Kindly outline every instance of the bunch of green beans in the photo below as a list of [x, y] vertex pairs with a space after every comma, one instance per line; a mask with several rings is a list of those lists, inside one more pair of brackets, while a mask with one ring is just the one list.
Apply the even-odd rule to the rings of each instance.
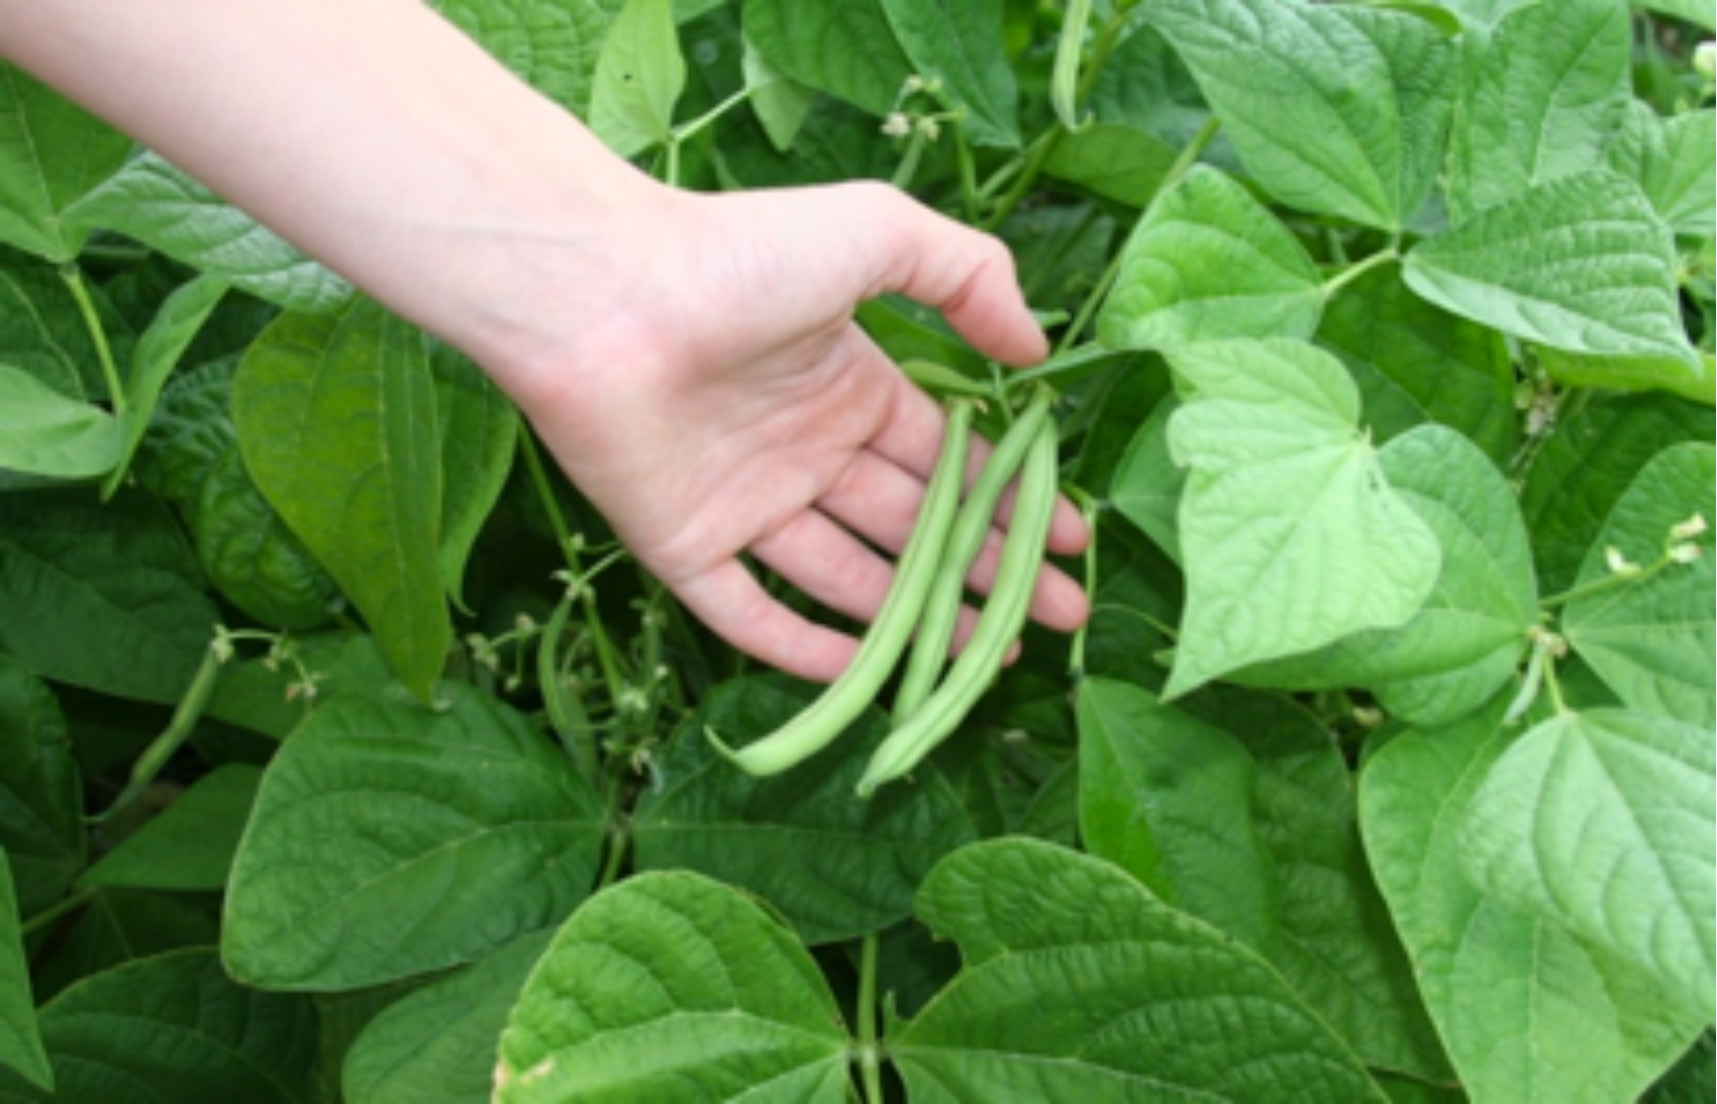
[[[941, 453], [886, 598], [848, 669], [809, 706], [769, 736], [734, 751], [709, 732], [705, 733], [725, 757], [753, 776], [773, 775], [804, 761], [838, 737], [874, 699], [912, 642], [894, 705], [894, 729], [874, 753], [858, 785], [859, 796], [868, 797], [882, 784], [905, 775], [955, 730], [996, 677], [1025, 622], [1042, 561], [1057, 494], [1057, 433], [1047, 389], [1040, 388], [996, 445], [963, 501], [960, 494], [971, 434], [972, 400], [952, 399]], [[1019, 481], [1013, 515], [1004, 540], [997, 575], [970, 640], [950, 667], [946, 660], [964, 593], [964, 581], [981, 549], [1003, 491], [1018, 473]]]

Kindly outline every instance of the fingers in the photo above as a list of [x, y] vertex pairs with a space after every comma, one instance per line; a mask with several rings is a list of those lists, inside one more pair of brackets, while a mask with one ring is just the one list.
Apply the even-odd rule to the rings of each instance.
[[847, 667], [858, 647], [855, 638], [815, 623], [795, 612], [767, 592], [738, 560], [728, 560], [698, 575], [672, 584], [674, 592], [695, 617], [734, 647], [771, 666], [795, 676], [821, 682], [832, 682]]
[[875, 184], [847, 185], [865, 191], [873, 213], [866, 243], [872, 251], [873, 283], [870, 296], [895, 291], [940, 310], [949, 323], [979, 350], [1002, 363], [1023, 367], [1045, 358], [1049, 348], [1019, 289], [1012, 256], [1000, 240], [935, 213], [894, 188]]

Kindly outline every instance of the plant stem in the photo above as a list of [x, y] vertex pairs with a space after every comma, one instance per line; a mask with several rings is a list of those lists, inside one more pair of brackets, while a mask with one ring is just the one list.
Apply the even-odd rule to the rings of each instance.
[[671, 144], [675, 145], [692, 137], [714, 122], [738, 104], [748, 99], [754, 89], [748, 86], [734, 93], [702, 115], [673, 129], [671, 133]]
[[130, 778], [124, 790], [105, 811], [86, 818], [86, 823], [97, 824], [105, 821], [127, 806], [145, 791], [193, 732], [218, 679], [227, 652], [219, 637], [205, 649], [203, 660], [164, 730], [141, 754], [133, 765]]
[[59, 268], [60, 275], [73, 297], [92, 340], [108, 388], [110, 405], [116, 415], [126, 413], [127, 403], [124, 391], [106, 334], [80, 268], [74, 263], [67, 263]]
[[65, 915], [85, 905], [100, 893], [100, 886], [87, 885], [42, 911], [22, 922], [20, 929], [21, 936], [26, 937], [49, 926]]
[[1392, 244], [1352, 264], [1337, 273], [1324, 283], [1322, 291], [1323, 296], [1326, 301], [1333, 298], [1342, 289], [1372, 269], [1399, 259], [1400, 255], [1397, 245]]
[[858, 1057], [865, 1104], [883, 1104], [884, 1098], [881, 1079], [880, 1058], [876, 1020], [877, 997], [876, 992], [879, 939], [876, 933], [866, 934], [861, 943], [859, 989], [856, 1014], [859, 1038]]
[[1064, 332], [1055, 350], [1055, 355], [1060, 356], [1070, 351], [1079, 335], [1083, 333], [1118, 277], [1127, 250], [1118, 248], [1092, 289], [1083, 300], [1077, 313]]
[[1010, 391], [1027, 383], [1084, 367], [1115, 354], [1117, 351], [1092, 342], [1064, 351], [1058, 351], [1047, 360], [1033, 368], [1008, 374], [1005, 380], [1006, 389]]
[[[1084, 589], [1088, 598], [1095, 593], [1097, 586], [1097, 551], [1098, 519], [1100, 504], [1096, 498], [1081, 488], [1069, 486], [1066, 491], [1080, 506], [1088, 528], [1089, 540], [1084, 556]], [[1083, 678], [1085, 666], [1086, 644], [1090, 620], [1088, 616], [1074, 635], [1070, 650], [1069, 666], [1072, 679], [1076, 684]]]
[[1068, 133], [1058, 121], [1042, 134], [1026, 152], [1024, 162], [1013, 182], [981, 227], [987, 231], [994, 232], [1003, 224], [1034, 185], [1044, 165], [1060, 141]]
[[[608, 847], [603, 868], [594, 891], [598, 892], [614, 883], [618, 877], [629, 849], [630, 837], [623, 820], [617, 815], [618, 799], [610, 799], [611, 813], [610, 822], [611, 826], [608, 836]], [[619, 788], [616, 784], [613, 789], [617, 795]]]
[[1634, 571], [1613, 573], [1540, 600], [1540, 608], [1546, 610], [1557, 608], [1570, 602], [1625, 585], [1643, 583], [1661, 572], [1675, 562], [1666, 554], [1652, 563]]

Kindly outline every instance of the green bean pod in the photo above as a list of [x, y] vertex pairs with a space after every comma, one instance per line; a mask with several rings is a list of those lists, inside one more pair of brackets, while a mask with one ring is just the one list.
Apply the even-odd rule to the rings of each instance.
[[1004, 543], [997, 578], [971, 638], [936, 691], [876, 749], [857, 787], [859, 796], [868, 798], [878, 786], [905, 775], [958, 726], [1000, 671], [1011, 644], [1025, 625], [1041, 564], [1058, 493], [1057, 430], [1052, 420], [1046, 420], [1034, 437], [1023, 467], [1014, 513]]
[[941, 453], [925, 493], [911, 536], [897, 563], [895, 575], [883, 603], [847, 669], [818, 698], [787, 723], [764, 738], [737, 750], [728, 747], [710, 730], [705, 735], [725, 757], [753, 776], [772, 775], [791, 768], [832, 742], [871, 704], [898, 662], [916, 626], [958, 508], [970, 438], [972, 401], [958, 398], [950, 402]]
[[960, 507], [927, 600], [895, 698], [893, 715], [897, 724], [905, 722], [928, 699], [944, 669], [965, 591], [965, 580], [987, 536], [1002, 492], [1019, 468], [1044, 421], [1049, 417], [1051, 391], [1041, 387], [1022, 413], [1001, 437]]

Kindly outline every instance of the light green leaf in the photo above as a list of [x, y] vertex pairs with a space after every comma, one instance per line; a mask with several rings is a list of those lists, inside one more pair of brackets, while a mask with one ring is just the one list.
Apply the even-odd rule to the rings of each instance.
[[1197, 167], [1147, 209], [1123, 249], [1118, 276], [1097, 318], [1100, 341], [1113, 348], [1164, 348], [1202, 340], [1270, 336], [1307, 338], [1315, 331], [1323, 306], [1322, 280], [1314, 263], [1289, 230], [1240, 185], [1214, 168]]
[[324, 703], [293, 733], [267, 771], [233, 868], [222, 936], [223, 957], [236, 978], [278, 989], [344, 989], [371, 985], [471, 961], [518, 935], [554, 923], [590, 890], [602, 840], [604, 816], [600, 800], [565, 756], [506, 705], [460, 683], [448, 683], [445, 702], [435, 710], [386, 691], [346, 694]]
[[1540, 347], [1537, 359], [1549, 378], [1567, 388], [1604, 389], [1620, 391], [1660, 390], [1710, 406], [1717, 405], [1717, 371], [1711, 352], [1697, 352], [1700, 373], [1691, 376], [1684, 356], [1652, 355], [1641, 356], [1585, 355]]
[[340, 605], [338, 588], [262, 495], [246, 470], [230, 408], [237, 359], [228, 358], [182, 373], [167, 384], [140, 451], [137, 473], [143, 485], [171, 501], [190, 532], [197, 556], [215, 587], [231, 602], [264, 625], [300, 632], [325, 624]]
[[1453, 102], [1454, 52], [1447, 38], [1431, 24], [1408, 13], [1354, 6], [1315, 5], [1297, 0], [1160, 0], [1145, 8], [1146, 17], [1170, 41], [1193, 72], [1245, 167], [1266, 191], [1289, 206], [1391, 229], [1405, 227], [1429, 196], [1439, 168]]
[[962, 123], [970, 140], [977, 145], [1017, 148], [1020, 142], [1017, 106], [1018, 92], [1004, 37], [1003, 0], [881, 0], [888, 21], [918, 76], [939, 82], [949, 103], [967, 113]]
[[1605, 164], [1637, 182], [1661, 218], [1678, 234], [1708, 238], [1717, 232], [1717, 122], [1717, 113], [1710, 109], [1688, 112], [1666, 119], [1660, 117], [1644, 102], [1631, 99], [1619, 132], [1605, 153]]
[[1717, 935], [1717, 804], [1711, 783], [1717, 764], [1709, 728], [1648, 714], [1608, 708], [1556, 716], [1529, 731], [1500, 756], [1475, 794], [1462, 831], [1468, 871], [1497, 899], [1540, 915], [1649, 974], [1671, 1004], [1710, 1019], [1717, 1010], [1710, 982], [1717, 959], [1712, 946]]
[[51, 1093], [54, 1087], [54, 1073], [42, 1044], [31, 990], [29, 965], [23, 943], [21, 922], [6, 848], [0, 845], [0, 1069], [9, 1068], [16, 1071], [36, 1086]]
[[1589, 170], [1602, 163], [1604, 151], [1620, 124], [1631, 93], [1629, 72], [1632, 35], [1627, 5], [1613, 0], [1560, 0], [1523, 5], [1506, 14], [1488, 35], [1468, 37], [1458, 111], [1450, 145], [1447, 199], [1457, 223], [1550, 181]]
[[793, 81], [780, 72], [762, 56], [748, 38], [743, 38], [742, 69], [749, 94], [748, 101], [753, 112], [777, 151], [786, 152], [793, 146], [811, 111], [815, 93]]
[[1170, 394], [1163, 398], [1139, 424], [1112, 476], [1108, 498], [1118, 512], [1148, 536], [1177, 564], [1182, 562], [1179, 534], [1179, 507], [1186, 481], [1186, 473], [1174, 463], [1169, 451], [1167, 429], [1171, 417], [1181, 404]]
[[1180, 509], [1180, 539], [1187, 569], [1187, 604], [1166, 697], [1176, 696], [1238, 667], [1323, 646], [1362, 629], [1398, 626], [1415, 614], [1432, 590], [1441, 563], [1436, 538], [1419, 517], [1390, 489], [1357, 426], [1357, 392], [1338, 360], [1298, 341], [1203, 342], [1171, 352], [1170, 363], [1192, 392], [1169, 422], [1169, 445], [1174, 461], [1190, 470]]
[[569, 111], [585, 118], [589, 108], [593, 78], [605, 35], [626, 0], [435, 0], [436, 7], [511, 71]]
[[1090, 852], [1124, 866], [1166, 901], [1230, 932], [1276, 965], [1296, 992], [1369, 1064], [1440, 1080], [1447, 1067], [1414, 989], [1409, 967], [1365, 864], [1359, 841], [1349, 769], [1317, 719], [1272, 696], [1227, 694], [1201, 703], [1200, 716], [1160, 702], [1135, 685], [1089, 678], [1080, 685], [1081, 836]]
[[86, 847], [81, 780], [64, 717], [52, 691], [8, 656], [0, 652], [0, 848], [8, 857], [19, 910], [32, 916], [56, 902], [83, 866]]
[[1155, 195], [1176, 158], [1178, 151], [1148, 131], [1128, 125], [1096, 122], [1062, 136], [1044, 162], [1044, 174], [1078, 186], [1104, 198], [1136, 208], [1144, 208]]
[[120, 426], [105, 410], [65, 396], [22, 369], [0, 362], [0, 469], [70, 480], [90, 478], [108, 472], [122, 455]]
[[1361, 391], [1365, 424], [1379, 444], [1424, 422], [1446, 425], [1463, 433], [1498, 464], [1508, 463], [1518, 446], [1517, 414], [1513, 406], [1516, 377], [1506, 339], [1494, 330], [1444, 311], [1412, 293], [1401, 280], [1399, 267], [1384, 265], [1347, 284], [1326, 305], [1315, 342], [1340, 356]]
[[879, 117], [893, 110], [899, 91], [912, 66], [896, 39], [879, 0], [743, 0], [743, 32], [769, 64], [801, 84], [822, 91]]
[[220, 614], [206, 596], [196, 559], [166, 508], [151, 496], [123, 492], [103, 507], [90, 495], [69, 491], [0, 496], [0, 651], [10, 653], [26, 669], [42, 677], [126, 698], [163, 703], [177, 703], [199, 665]]
[[121, 166], [132, 147], [132, 140], [15, 67], [0, 60], [0, 241], [60, 264], [76, 258], [90, 230], [66, 219], [66, 209]]
[[[1710, 726], [1717, 719], [1717, 631], [1712, 609], [1717, 605], [1717, 566], [1710, 525], [1717, 516], [1712, 487], [1717, 484], [1717, 456], [1709, 444], [1685, 443], [1664, 450], [1643, 467], [1615, 505], [1588, 553], [1575, 584], [1577, 590], [1611, 579], [1610, 548], [1627, 561], [1641, 566], [1657, 562], [1671, 544], [1689, 544], [1698, 551], [1691, 563], [1669, 563], [1651, 576], [1590, 590], [1569, 601], [1562, 626], [1570, 644], [1628, 706]], [[1674, 541], [1669, 530], [1697, 516], [1707, 524], [1704, 532]]]
[[231, 862], [252, 807], [261, 771], [250, 764], [231, 763], [220, 766], [195, 782], [162, 811], [105, 854], [78, 878], [81, 885], [191, 891], [217, 891], [225, 887]]
[[619, 156], [630, 158], [671, 138], [674, 107], [686, 85], [686, 67], [680, 48], [671, 0], [627, 0], [607, 32], [594, 72], [589, 115], [590, 128]]
[[1561, 926], [1512, 908], [1470, 884], [1465, 874], [1463, 826], [1475, 791], [1514, 736], [1497, 727], [1504, 701], [1453, 726], [1402, 734], [1368, 759], [1360, 780], [1360, 814], [1367, 852], [1418, 974], [1422, 994], [1464, 1085], [1475, 1104], [1563, 1104], [1575, 1100], [1606, 1104], [1631, 1103], [1686, 1047], [1703, 1026], [1699, 1019], [1667, 1008], [1661, 994], [1618, 958], [1577, 938]]
[[190, 281], [168, 296], [139, 340], [133, 354], [131, 370], [126, 382], [127, 409], [123, 419], [124, 433], [123, 450], [103, 489], [104, 497], [110, 497], [118, 490], [151, 420], [163, 386], [185, 352], [223, 298], [229, 286], [222, 278], [204, 275]]
[[142, 153], [67, 211], [67, 218], [129, 236], [178, 261], [228, 281], [236, 287], [288, 310], [315, 312], [334, 310], [347, 303], [353, 295], [351, 286], [154, 153]]
[[1488, 209], [1455, 228], [1422, 241], [1407, 253], [1403, 274], [1413, 291], [1446, 309], [1527, 340], [1577, 353], [1667, 356], [1685, 361], [1692, 376], [1697, 362], [1684, 334], [1673, 279], [1675, 259], [1671, 235], [1634, 183], [1603, 170], [1562, 177]]
[[568, 1101], [621, 1104], [651, 1100], [743, 1100], [757, 1104], [840, 1104], [847, 1100], [847, 1038], [840, 1011], [816, 963], [787, 929], [738, 891], [690, 872], [651, 872], [631, 878], [593, 897], [563, 926], [527, 981], [500, 1040], [496, 1104]]
[[1420, 611], [1398, 628], [1364, 630], [1316, 652], [1272, 662], [1237, 673], [1234, 679], [1247, 684], [1297, 690], [1367, 688], [1389, 712], [1419, 725], [1451, 722], [1488, 700], [1515, 671], [1538, 619], [1537, 593], [1526, 530], [1513, 491], [1501, 472], [1461, 434], [1443, 427], [1425, 426], [1392, 440], [1377, 455], [1382, 474], [1399, 498], [1421, 518], [1441, 546], [1441, 573]]
[[388, 1006], [365, 1026], [346, 1054], [341, 1080], [344, 1099], [352, 1104], [485, 1104], [491, 1097], [496, 1042], [528, 975], [548, 945], [553, 928], [524, 935], [452, 975], [435, 980]]
[[939, 770], [927, 763], [915, 775], [915, 785], [890, 787], [866, 803], [849, 799], [873, 749], [889, 731], [882, 711], [869, 712], [836, 747], [784, 776], [756, 780], [736, 771], [715, 752], [704, 735], [706, 726], [731, 741], [774, 730], [812, 700], [804, 688], [765, 678], [725, 684], [712, 691], [682, 725], [670, 747], [653, 761], [654, 786], [641, 797], [633, 819], [635, 862], [640, 869], [690, 869], [759, 895], [773, 906], [807, 944], [831, 942], [875, 932], [911, 915], [915, 887], [940, 857], [975, 837], [975, 830]]
[[910, 1023], [891, 1033], [888, 1049], [914, 1100], [1077, 1100], [1097, 1104], [1140, 1100], [1379, 1101], [1385, 1099], [1350, 1052], [1261, 959], [1218, 931], [1168, 907], [1116, 866], [1064, 848], [1016, 837], [966, 847], [940, 863], [920, 889], [918, 913], [939, 935], [959, 942], [965, 967]]
[[451, 641], [451, 624], [442, 591], [439, 531], [442, 495], [436, 403], [423, 333], [364, 299], [339, 315], [283, 315], [247, 350], [234, 382], [232, 412], [245, 462], [259, 490], [363, 614], [402, 680], [422, 699], [429, 699]]
[[444, 588], [453, 601], [463, 607], [464, 578], [470, 555], [483, 527], [506, 485], [516, 448], [520, 420], [515, 406], [474, 363], [449, 346], [437, 344], [431, 352], [429, 362], [436, 394], [442, 480], [439, 563]]
[[1710, 5], [1701, 0], [1635, 0], [1638, 6], [1685, 20], [1708, 31], [1717, 31], [1717, 16]]
[[91, 977], [60, 994], [41, 1010], [43, 1040], [57, 1071], [56, 1104], [112, 1104], [116, 1101], [243, 1101], [256, 1104], [312, 1104], [316, 1033], [314, 1008], [306, 997], [246, 990], [227, 978], [214, 951], [198, 948], [141, 959]]

